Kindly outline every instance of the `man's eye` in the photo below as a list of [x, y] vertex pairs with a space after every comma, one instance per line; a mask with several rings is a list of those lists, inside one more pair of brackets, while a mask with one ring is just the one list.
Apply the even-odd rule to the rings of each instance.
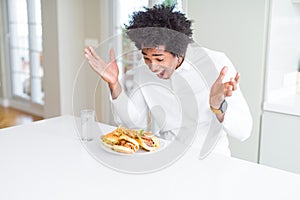
[[150, 59], [146, 57], [144, 57], [144, 60], [148, 60], [149, 62]]
[[157, 61], [161, 62], [165, 59], [156, 59]]

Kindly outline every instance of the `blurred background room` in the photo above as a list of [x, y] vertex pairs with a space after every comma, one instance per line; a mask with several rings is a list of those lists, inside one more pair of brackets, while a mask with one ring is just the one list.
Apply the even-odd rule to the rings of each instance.
[[[78, 77], [78, 71], [84, 61], [83, 48], [89, 45], [96, 46], [109, 38], [122, 34], [123, 26], [129, 19], [128, 15], [134, 11], [163, 2], [163, 0], [0, 0], [0, 124], [1, 128], [62, 115], [76, 115], [80, 105], [96, 106], [97, 120], [104, 123], [113, 124], [107, 87], [90, 69], [86, 69], [85, 76], [80, 77], [82, 84], [74, 89], [74, 84]], [[241, 75], [240, 86], [251, 111], [253, 119], [252, 135], [247, 141], [240, 142], [230, 138], [230, 145], [232, 156], [246, 160], [293, 172], [300, 173], [300, 144], [300, 82], [300, 0], [176, 0], [178, 9], [186, 13], [188, 17], [193, 20], [194, 40], [199, 44], [213, 50], [225, 52]], [[116, 52], [126, 51], [126, 40], [121, 37]], [[133, 58], [122, 61], [122, 72], [128, 70]], [[104, 55], [108, 54], [109, 47], [101, 49]]]

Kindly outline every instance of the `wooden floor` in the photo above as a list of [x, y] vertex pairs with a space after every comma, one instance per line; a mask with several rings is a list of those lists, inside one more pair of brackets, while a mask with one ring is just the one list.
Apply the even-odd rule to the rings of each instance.
[[43, 119], [42, 117], [37, 116], [27, 113], [17, 110], [13, 108], [5, 107], [0, 106], [0, 129], [8, 127], [22, 124], [29, 123], [33, 121], [37, 121]]

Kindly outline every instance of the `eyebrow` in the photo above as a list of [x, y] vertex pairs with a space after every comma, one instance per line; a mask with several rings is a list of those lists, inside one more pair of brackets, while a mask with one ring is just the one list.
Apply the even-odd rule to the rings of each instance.
[[[163, 56], [165, 54], [152, 54], [152, 56]], [[147, 56], [147, 54], [146, 53], [142, 51], [142, 54]]]

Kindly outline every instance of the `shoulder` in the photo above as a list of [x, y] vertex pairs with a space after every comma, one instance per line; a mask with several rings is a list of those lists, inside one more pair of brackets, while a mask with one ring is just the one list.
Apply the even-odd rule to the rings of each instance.
[[225, 80], [229, 79], [230, 77], [234, 77], [236, 73], [236, 70], [232, 62], [231, 61], [224, 52], [216, 51], [206, 48], [203, 47], [203, 49], [207, 54], [213, 62], [218, 71], [222, 71], [220, 70], [225, 66], [226, 66], [228, 67], [228, 71], [225, 77]]
[[223, 52], [213, 50], [203, 47], [202, 48], [213, 61], [217, 59], [223, 59], [227, 58], [228, 59], [225, 53]]

